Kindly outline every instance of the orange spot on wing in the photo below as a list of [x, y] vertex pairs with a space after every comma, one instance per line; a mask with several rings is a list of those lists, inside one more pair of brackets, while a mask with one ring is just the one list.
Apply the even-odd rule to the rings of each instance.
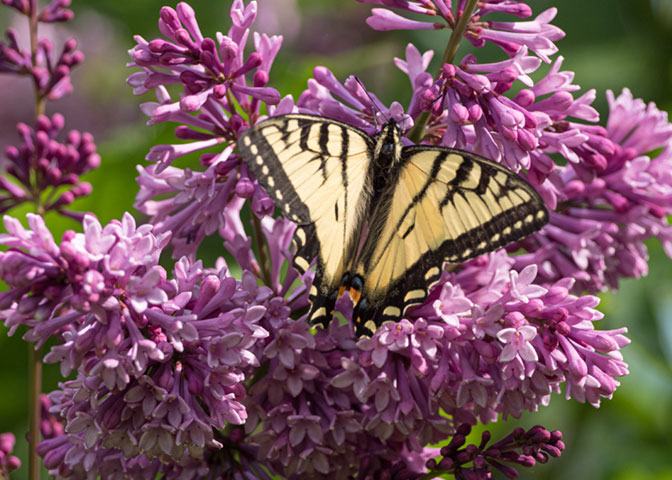
[[[358, 304], [361, 299], [362, 295], [360, 290], [351, 287], [347, 289], [348, 293], [355, 306]], [[340, 286], [338, 292], [338, 298], [342, 297], [345, 293], [346, 291], [346, 287], [344, 286]]]

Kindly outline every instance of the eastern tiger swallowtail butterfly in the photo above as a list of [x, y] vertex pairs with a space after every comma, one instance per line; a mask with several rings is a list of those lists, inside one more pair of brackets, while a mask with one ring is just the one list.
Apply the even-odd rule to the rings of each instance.
[[409, 307], [424, 302], [429, 290], [440, 278], [444, 262], [460, 263], [518, 240], [542, 228], [548, 222], [548, 213], [540, 196], [526, 181], [498, 164], [466, 151], [428, 145], [402, 146], [400, 130], [394, 120], [389, 120], [375, 137], [342, 122], [312, 115], [290, 114], [266, 119], [244, 132], [237, 142], [240, 155], [283, 214], [298, 225], [293, 238], [297, 248], [293, 265], [304, 273], [316, 258], [316, 272], [310, 295], [312, 305], [308, 317], [309, 323], [327, 326], [337, 299], [347, 290], [355, 305], [353, 315], [356, 337], [371, 334], [385, 321], [398, 321]]

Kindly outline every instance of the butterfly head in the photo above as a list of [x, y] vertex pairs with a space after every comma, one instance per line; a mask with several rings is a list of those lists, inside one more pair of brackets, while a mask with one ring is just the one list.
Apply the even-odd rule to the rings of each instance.
[[383, 125], [381, 130], [376, 136], [376, 142], [374, 150], [374, 158], [379, 167], [383, 168], [392, 166], [400, 160], [403, 145], [401, 141], [401, 133], [399, 127], [394, 119], [391, 119]]

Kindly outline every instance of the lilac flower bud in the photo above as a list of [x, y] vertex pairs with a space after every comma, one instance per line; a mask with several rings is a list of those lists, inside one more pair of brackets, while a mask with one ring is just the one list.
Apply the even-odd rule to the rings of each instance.
[[269, 79], [268, 73], [262, 70], [258, 70], [256, 73], [255, 71], [253, 83], [254, 87], [262, 87], [266, 85], [268, 83]]
[[2, 0], [2, 3], [7, 6], [15, 9], [19, 12], [26, 15], [30, 15], [32, 9], [35, 5], [28, 0]]
[[162, 7], [160, 11], [159, 28], [163, 34], [170, 38], [173, 38], [174, 32], [182, 27], [176, 11], [170, 7]]
[[445, 28], [446, 25], [438, 23], [430, 23], [411, 20], [398, 15], [388, 10], [376, 8], [371, 10], [372, 16], [366, 19], [368, 25], [375, 30], [384, 31], [399, 29], [424, 30], [429, 30]]
[[243, 198], [251, 198], [255, 191], [254, 186], [250, 180], [246, 178], [243, 178], [236, 184], [235, 191], [237, 195]]
[[442, 75], [448, 80], [450, 80], [454, 78], [456, 74], [456, 68], [454, 65], [450, 64], [444, 64], [442, 67]]
[[11, 455], [15, 444], [15, 436], [11, 433], [2, 433], [0, 436], [0, 472], [7, 475], [21, 466], [21, 463], [18, 457]]
[[244, 74], [253, 69], [258, 67], [262, 63], [263, 59], [260, 53], [254, 52], [250, 54], [250, 55], [244, 65], [239, 68], [233, 75], [235, 77], [244, 75]]

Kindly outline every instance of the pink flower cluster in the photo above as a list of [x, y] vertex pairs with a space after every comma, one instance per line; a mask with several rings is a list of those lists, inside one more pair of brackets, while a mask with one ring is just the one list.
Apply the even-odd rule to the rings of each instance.
[[[293, 104], [291, 97], [281, 101], [278, 91], [267, 86], [271, 66], [281, 44], [282, 37], [253, 33], [254, 51], [245, 57], [245, 50], [257, 9], [255, 1], [245, 6], [241, 0], [235, 0], [231, 8], [232, 24], [226, 36], [218, 32], [215, 39], [202, 36], [190, 5], [180, 2], [175, 10], [167, 6], [161, 10], [159, 26], [166, 38], [149, 41], [136, 36], [137, 45], [129, 52], [133, 62], [128, 65], [141, 68], [127, 79], [137, 95], [154, 89], [158, 101], [144, 104], [141, 109], [150, 117], [149, 125], [168, 121], [180, 124], [175, 131], [176, 137], [191, 142], [174, 145], [159, 145], [151, 149], [146, 159], [156, 163], [146, 168], [138, 167], [140, 191], [134, 204], [138, 210], [151, 216], [157, 232], [173, 232], [174, 255], [192, 255], [205, 236], [226, 229], [226, 207], [233, 191], [239, 199], [253, 197], [254, 211], [268, 213], [274, 208], [272, 202], [260, 189], [255, 188], [244, 167], [240, 169], [240, 159], [232, 155], [234, 141], [246, 122], [240, 111], [251, 121], [258, 119], [262, 102], [278, 113], [291, 111]], [[216, 153], [205, 153], [199, 158], [204, 171], [184, 170], [171, 166], [174, 160], [189, 154], [216, 147]], [[173, 83], [182, 86], [179, 100], [173, 100], [168, 89]], [[246, 83], [245, 74], [253, 76], [252, 85]], [[161, 194], [162, 201], [151, 200]]]
[[[38, 116], [35, 130], [22, 122], [17, 125], [18, 133], [23, 142], [18, 146], [8, 146], [5, 150], [5, 155], [8, 161], [6, 167], [6, 176], [0, 177], [0, 187], [4, 193], [0, 206], [0, 212], [5, 212], [25, 202], [32, 202], [40, 205], [43, 211], [55, 210], [62, 214], [82, 220], [82, 213], [67, 209], [78, 197], [89, 195], [92, 189], [90, 183], [80, 181], [80, 176], [99, 166], [100, 160], [93, 138], [90, 134], [71, 130], [61, 144], [57, 139], [64, 126], [64, 117], [57, 113], [50, 118], [43, 115]], [[41, 200], [45, 193], [52, 193], [45, 201]]]
[[66, 232], [61, 243], [56, 244], [39, 216], [29, 215], [30, 230], [8, 216], [4, 220], [8, 233], [0, 235], [0, 242], [11, 248], [0, 256], [1, 274], [11, 288], [2, 298], [2, 316], [12, 331], [22, 324], [29, 328], [24, 338], [40, 346], [52, 336], [62, 340], [51, 348], [44, 361], [60, 364], [64, 377], [76, 370], [76, 378], [62, 383], [60, 389], [51, 394], [51, 410], [64, 422], [67, 435], [56, 435], [40, 444], [48, 467], [63, 478], [77, 478], [112, 451], [123, 451], [126, 456], [144, 455], [149, 460], [168, 457], [201, 459], [206, 447], [221, 447], [213, 430], [246, 421], [244, 383], [259, 365], [253, 346], [269, 333], [257, 323], [266, 314], [266, 301], [273, 295], [269, 287], [258, 287], [254, 277], [246, 274], [241, 282], [229, 276], [226, 266], [211, 271], [184, 258], [177, 263], [171, 279], [157, 261], [170, 236], [166, 234], [155, 236], [150, 225], [137, 226], [128, 213], [122, 220], [103, 227], [91, 216], [84, 217], [84, 233]]

